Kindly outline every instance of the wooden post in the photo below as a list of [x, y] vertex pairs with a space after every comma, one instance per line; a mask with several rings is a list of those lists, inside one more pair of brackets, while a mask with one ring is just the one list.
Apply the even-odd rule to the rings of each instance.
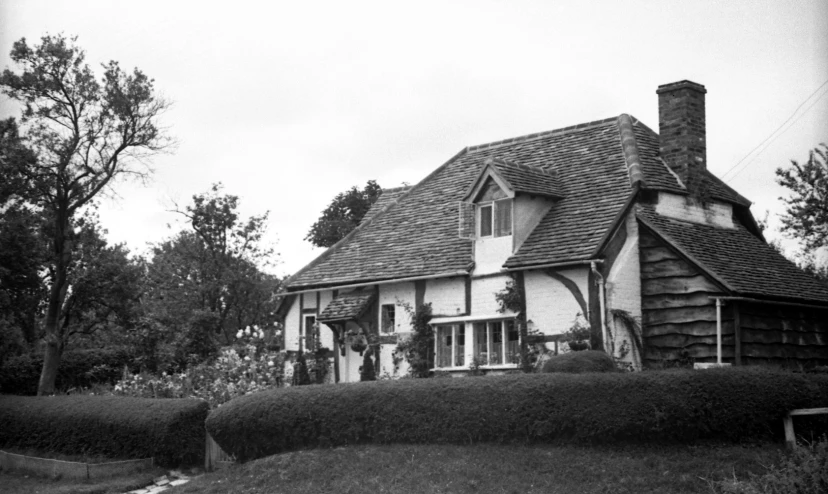
[[787, 449], [792, 450], [796, 447], [796, 441], [793, 424], [792, 417], [789, 412], [783, 420], [785, 435], [785, 440]]
[[734, 321], [734, 342], [735, 346], [734, 351], [734, 365], [742, 365], [742, 356], [741, 333], [740, 308], [738, 302], [732, 302]]

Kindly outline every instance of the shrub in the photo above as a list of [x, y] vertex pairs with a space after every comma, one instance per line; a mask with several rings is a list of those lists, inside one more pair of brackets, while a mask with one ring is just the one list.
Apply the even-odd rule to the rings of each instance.
[[[131, 355], [128, 350], [121, 348], [117, 349], [92, 349], [68, 351], [62, 356], [56, 382], [57, 389], [66, 390], [72, 388], [90, 387], [94, 384], [105, 383], [111, 384], [118, 380], [122, 373], [123, 367], [131, 362]], [[8, 394], [27, 395], [35, 395], [43, 363], [43, 355], [23, 355], [8, 359], [0, 370], [0, 392]]]
[[165, 467], [202, 461], [205, 441], [204, 422], [208, 412], [208, 404], [200, 400], [160, 400], [106, 396], [73, 395], [45, 397], [0, 396], [0, 446], [33, 449], [69, 454], [99, 455], [115, 458], [139, 458], [154, 457], [157, 464]]
[[652, 440], [687, 442], [702, 438], [740, 439], [782, 436], [782, 416], [791, 409], [815, 406], [828, 400], [828, 378], [747, 368], [696, 371], [675, 371], [635, 373], [505, 375], [473, 379], [418, 379], [355, 383], [347, 385], [283, 388], [238, 398], [211, 412], [205, 426], [222, 448], [244, 460], [306, 447], [374, 442], [449, 443], [494, 442], [602, 442]]
[[198, 398], [206, 400], [212, 407], [216, 407], [236, 397], [282, 385], [283, 355], [262, 353], [257, 357], [254, 345], [246, 345], [243, 358], [234, 348], [224, 348], [216, 360], [196, 365], [191, 365], [180, 373], [163, 373], [159, 376], [143, 373], [133, 375], [129, 373], [114, 385], [112, 392], [117, 395], [146, 398]]
[[544, 363], [542, 370], [543, 373], [573, 373], [596, 372], [612, 372], [616, 370], [616, 366], [614, 361], [609, 355], [602, 351], [592, 350], [586, 350], [582, 351], [577, 351], [565, 354], [554, 356]]

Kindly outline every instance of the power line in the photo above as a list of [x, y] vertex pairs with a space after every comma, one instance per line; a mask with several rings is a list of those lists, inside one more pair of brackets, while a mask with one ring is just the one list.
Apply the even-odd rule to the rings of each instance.
[[826, 80], [812, 93], [806, 98], [783, 123], [746, 155], [722, 175], [723, 178], [734, 170], [757, 150], [767, 143], [767, 145], [763, 148], [741, 169], [725, 181], [728, 182], [732, 180], [763, 152], [774, 140], [783, 134], [798, 120], [803, 116], [828, 92], [824, 93], [818, 97], [800, 114], [796, 118], [792, 124], [781, 133], [777, 134], [786, 124], [788, 124], [805, 104], [824, 87], [828, 84], [828, 80]]

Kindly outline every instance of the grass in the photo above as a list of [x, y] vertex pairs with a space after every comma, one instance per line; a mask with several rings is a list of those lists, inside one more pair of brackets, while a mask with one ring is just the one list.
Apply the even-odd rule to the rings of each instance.
[[342, 448], [309, 450], [275, 455], [201, 476], [187, 484], [171, 489], [170, 494], [244, 492], [249, 494], [280, 492], [295, 494], [326, 492], [350, 493], [627, 493], [711, 493], [711, 482], [763, 473], [766, 466], [779, 459], [781, 448], [777, 445], [740, 446], [728, 445], [668, 446], [648, 445], [601, 447], [549, 446], [526, 446], [481, 444], [470, 446], [442, 445], [367, 445]]
[[9, 494], [119, 494], [147, 486], [157, 477], [166, 473], [163, 469], [158, 468], [153, 470], [125, 476], [89, 480], [53, 479], [38, 477], [17, 472], [0, 471], [0, 493]]

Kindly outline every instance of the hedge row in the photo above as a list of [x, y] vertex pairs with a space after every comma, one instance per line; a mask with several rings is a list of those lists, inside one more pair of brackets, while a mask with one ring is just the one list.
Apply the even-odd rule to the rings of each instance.
[[150, 399], [107, 396], [72, 395], [45, 397], [0, 396], [0, 447], [30, 448], [67, 454], [88, 454], [127, 459], [154, 457], [155, 463], [164, 466], [195, 463], [203, 460], [205, 439], [204, 422], [208, 412], [208, 404], [202, 400], [180, 399]]
[[735, 440], [772, 437], [781, 434], [781, 419], [790, 409], [828, 405], [828, 376], [810, 376], [758, 369], [738, 368], [723, 370], [596, 374], [541, 374], [452, 379], [422, 379], [355, 383], [350, 385], [289, 387], [241, 397], [211, 412], [206, 423], [207, 430], [223, 449], [245, 460], [301, 448], [372, 442], [455, 443], [494, 442], [602, 442], [652, 440], [685, 442], [705, 438]]
[[[132, 360], [132, 355], [125, 349], [89, 349], [83, 350], [68, 351], [62, 356], [56, 381], [56, 388], [64, 390], [72, 388], [88, 387], [96, 383], [115, 383], [121, 376], [124, 365], [129, 365]], [[43, 364], [43, 355], [22, 355], [7, 359], [0, 369], [0, 393], [22, 395], [35, 395]]]

